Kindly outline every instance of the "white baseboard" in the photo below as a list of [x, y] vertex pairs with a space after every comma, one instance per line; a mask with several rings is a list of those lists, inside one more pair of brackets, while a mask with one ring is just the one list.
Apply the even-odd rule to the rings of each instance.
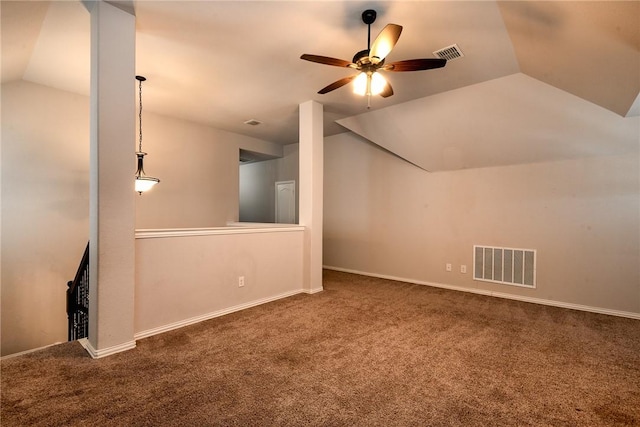
[[331, 266], [323, 266], [324, 269], [337, 271], [385, 279], [440, 288], [451, 290], [478, 294], [500, 298], [508, 299], [537, 304], [590, 312], [640, 320], [640, 313], [631, 312], [602, 308], [551, 300], [517, 295], [480, 289], [469, 288], [438, 283], [422, 281], [418, 280], [379, 274]]
[[24, 355], [38, 351], [46, 349], [50, 347], [58, 345], [64, 343], [62, 342], [58, 342], [37, 348], [36, 348], [14, 353], [0, 357], [0, 360], [5, 360]]
[[113, 355], [122, 352], [136, 348], [136, 341], [131, 341], [113, 346], [101, 349], [95, 349], [92, 345], [87, 338], [83, 338], [77, 341], [82, 345], [92, 358], [97, 359]]
[[[106, 357], [114, 354], [136, 348], [136, 340], [144, 338], [200, 322], [206, 320], [221, 316], [291, 296], [302, 293], [312, 294], [320, 292], [324, 289], [321, 287], [308, 290], [296, 290], [283, 293], [273, 296], [242, 304], [228, 308], [159, 327], [139, 332], [133, 335], [135, 340], [125, 343], [103, 349], [96, 350], [86, 337], [78, 340], [78, 341], [91, 357], [95, 359]], [[37, 348], [24, 351], [4, 356], [0, 358], [2, 360], [8, 359], [48, 348], [52, 346], [62, 344], [60, 342]]]
[[318, 293], [323, 291], [325, 289], [322, 287], [317, 287], [319, 288], [315, 288], [308, 290], [303, 291], [308, 294], [313, 294]]
[[301, 290], [290, 291], [269, 297], [242, 304], [194, 317], [158, 327], [138, 332], [133, 335], [135, 339], [141, 339], [180, 328], [214, 318], [249, 308], [274, 301], [302, 293], [314, 293], [312, 292], [307, 292], [301, 289]]

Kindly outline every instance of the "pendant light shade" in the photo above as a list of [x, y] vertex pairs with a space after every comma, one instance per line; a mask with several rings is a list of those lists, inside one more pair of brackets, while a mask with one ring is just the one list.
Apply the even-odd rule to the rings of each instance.
[[150, 190], [155, 184], [159, 183], [159, 178], [149, 177], [144, 175], [143, 164], [143, 157], [148, 153], [140, 152], [136, 152], [138, 159], [138, 168], [135, 179], [135, 191], [141, 194], [146, 191]]
[[143, 163], [146, 153], [142, 151], [142, 82], [146, 80], [146, 78], [142, 76], [136, 76], [136, 78], [139, 82], [139, 144], [138, 151], [135, 153], [137, 157], [137, 169], [135, 177], [135, 190], [140, 194], [151, 189], [151, 188], [161, 181], [157, 178], [151, 177], [145, 175]]
[[159, 179], [155, 178], [145, 177], [137, 177], [135, 183], [135, 191], [139, 192], [141, 194], [146, 191], [150, 190], [153, 186], [159, 182]]

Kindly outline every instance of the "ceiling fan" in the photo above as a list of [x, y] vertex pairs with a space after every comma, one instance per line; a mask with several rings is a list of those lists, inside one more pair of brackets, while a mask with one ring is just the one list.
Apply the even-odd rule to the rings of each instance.
[[368, 25], [368, 38], [367, 49], [357, 52], [354, 56], [352, 62], [335, 58], [317, 55], [305, 54], [301, 55], [301, 59], [322, 64], [356, 69], [359, 73], [338, 80], [321, 89], [318, 93], [325, 94], [354, 81], [354, 92], [361, 95], [380, 95], [385, 98], [393, 95], [393, 88], [378, 71], [389, 71], [400, 72], [426, 70], [445, 67], [447, 60], [438, 58], [428, 58], [404, 60], [385, 64], [385, 59], [397, 42], [402, 30], [402, 26], [394, 24], [387, 24], [371, 45], [371, 25], [376, 19], [376, 11], [369, 9], [362, 13], [362, 21]]

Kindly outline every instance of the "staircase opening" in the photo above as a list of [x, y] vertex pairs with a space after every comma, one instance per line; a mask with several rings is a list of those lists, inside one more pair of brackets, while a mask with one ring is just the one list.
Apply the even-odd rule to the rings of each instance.
[[73, 341], [79, 339], [88, 337], [89, 301], [89, 244], [88, 242], [74, 280], [67, 282], [67, 305], [66, 305], [68, 320], [68, 340]]

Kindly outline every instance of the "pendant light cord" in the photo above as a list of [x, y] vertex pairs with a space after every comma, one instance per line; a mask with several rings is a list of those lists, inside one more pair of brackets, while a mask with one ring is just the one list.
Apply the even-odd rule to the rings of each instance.
[[140, 80], [139, 83], [139, 148], [138, 152], [142, 152], [142, 80]]

